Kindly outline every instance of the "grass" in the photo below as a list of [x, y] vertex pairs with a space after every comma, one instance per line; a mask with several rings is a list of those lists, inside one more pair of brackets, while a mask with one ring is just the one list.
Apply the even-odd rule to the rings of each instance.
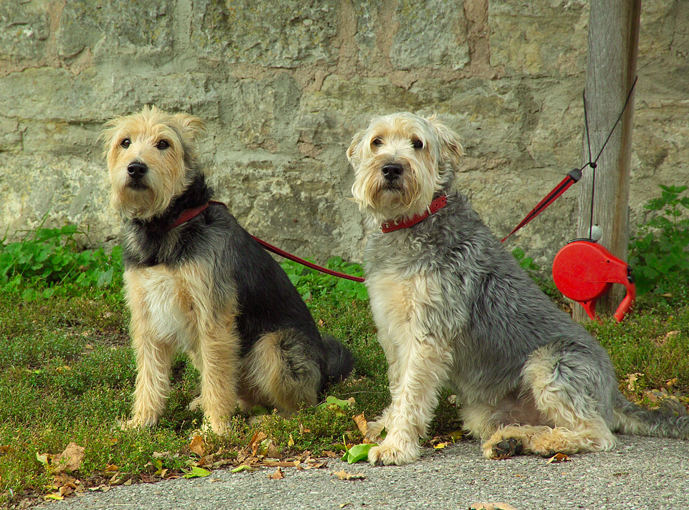
[[[289, 420], [268, 412], [251, 417], [235, 416], [229, 437], [204, 436], [201, 451], [193, 446], [203, 416], [186, 408], [198, 390], [198, 374], [182, 354], [174, 360], [172, 392], [159, 426], [149, 430], [121, 431], [117, 423], [129, 415], [135, 376], [135, 365], [128, 337], [128, 313], [121, 294], [121, 265], [118, 252], [79, 250], [80, 234], [72, 228], [27, 236], [21, 244], [0, 244], [0, 507], [9, 507], [29, 498], [60, 498], [75, 490], [195, 474], [192, 467], [213, 468], [255, 462], [256, 455], [287, 458], [340, 454], [344, 445], [362, 441], [352, 417], [363, 412], [368, 419], [376, 415], [388, 402], [385, 358], [377, 342], [364, 286], [318, 274], [289, 262], [282, 265], [306, 301], [320, 328], [340, 339], [353, 351], [357, 362], [354, 374], [346, 381], [329, 389], [328, 394], [344, 400], [354, 398], [353, 403], [305, 409]], [[689, 391], [689, 296], [681, 294], [645, 297], [621, 325], [608, 320], [588, 327], [610, 353], [622, 388], [630, 398], [654, 405], [659, 396], [674, 395], [683, 400]], [[42, 454], [60, 454], [71, 441], [85, 448], [83, 460], [77, 472], [59, 475]], [[442, 397], [428, 437], [448, 437], [460, 427], [455, 408]], [[361, 267], [333, 258], [330, 268], [360, 275]]]

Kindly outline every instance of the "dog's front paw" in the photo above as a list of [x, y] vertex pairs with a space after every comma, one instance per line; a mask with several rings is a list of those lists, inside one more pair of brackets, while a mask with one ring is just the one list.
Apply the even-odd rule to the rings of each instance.
[[228, 420], [224, 420], [219, 418], [212, 418], [204, 415], [204, 419], [201, 428], [204, 433], [212, 432], [219, 436], [225, 436], [229, 435], [230, 431]]
[[202, 397], [198, 396], [191, 401], [188, 406], [188, 410], [192, 412], [202, 409]]
[[129, 430], [134, 429], [140, 426], [138, 422], [133, 419], [128, 419], [130, 420], [118, 420], [118, 425], [121, 430]]
[[386, 465], [401, 465], [411, 463], [419, 457], [420, 452], [420, 448], [417, 442], [394, 442], [386, 439], [378, 446], [374, 447], [369, 450], [368, 459], [371, 464], [375, 465], [379, 464]]
[[509, 437], [497, 441], [495, 440], [486, 442], [482, 447], [484, 456], [490, 459], [506, 459], [523, 453], [523, 444], [521, 439]]
[[129, 430], [137, 428], [150, 427], [155, 425], [157, 421], [155, 418], [149, 417], [147, 418], [140, 415], [134, 415], [128, 420], [119, 420], [118, 423], [120, 430]]

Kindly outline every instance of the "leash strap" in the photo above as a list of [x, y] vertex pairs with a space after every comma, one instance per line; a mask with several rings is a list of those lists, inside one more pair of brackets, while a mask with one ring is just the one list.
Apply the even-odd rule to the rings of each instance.
[[582, 176], [582, 169], [575, 168], [569, 172], [565, 178], [533, 208], [519, 224], [506, 236], [501, 241], [503, 243], [512, 235], [531, 221], [542, 212], [574, 184], [580, 180]]
[[[346, 279], [357, 282], [365, 282], [364, 278], [351, 275], [331, 270], [313, 263], [307, 261], [278, 248], [255, 236], [248, 234], [265, 249], [271, 252], [293, 261], [310, 268], [339, 278]], [[205, 204], [191, 209], [184, 210], [171, 226], [170, 230], [189, 221], [208, 208], [210, 204], [219, 205], [227, 208], [225, 203], [211, 200]]]
[[250, 236], [264, 248], [269, 251], [276, 254], [293, 261], [310, 268], [339, 278], [346, 279], [357, 282], [365, 282], [364, 278], [334, 271], [310, 262], [300, 258], [276, 247], [255, 236]]

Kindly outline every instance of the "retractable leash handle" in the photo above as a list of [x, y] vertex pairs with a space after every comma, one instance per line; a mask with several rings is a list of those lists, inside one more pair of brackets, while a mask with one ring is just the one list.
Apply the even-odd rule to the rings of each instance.
[[624, 285], [626, 289], [626, 295], [613, 315], [619, 323], [624, 317], [634, 302], [636, 295], [635, 286], [631, 277], [631, 270], [628, 264], [613, 255], [602, 246], [588, 239], [579, 239], [570, 242], [557, 253], [553, 262], [553, 279], [558, 289], [566, 296], [581, 304], [591, 319], [597, 320], [595, 309], [597, 299], [615, 283]]

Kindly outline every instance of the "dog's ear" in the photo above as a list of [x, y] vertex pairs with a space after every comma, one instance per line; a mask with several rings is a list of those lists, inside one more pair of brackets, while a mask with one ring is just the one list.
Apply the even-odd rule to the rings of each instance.
[[356, 133], [353, 138], [351, 143], [346, 152], [347, 158], [350, 163], [354, 166], [356, 166], [359, 159], [360, 145], [364, 137], [365, 131], [363, 130]]
[[458, 165], [461, 158], [464, 154], [462, 146], [459, 140], [459, 136], [453, 131], [438, 120], [435, 114], [426, 119], [436, 132], [441, 143], [440, 151], [442, 159], [449, 160]]
[[205, 126], [203, 121], [199, 118], [189, 114], [179, 113], [172, 116], [180, 130], [185, 136], [195, 140], [202, 134], [205, 132]]
[[125, 117], [119, 116], [104, 123], [102, 130], [98, 136], [97, 140], [103, 145], [104, 155], [107, 155], [111, 147], [114, 138], [119, 130], [119, 126], [122, 121]]

